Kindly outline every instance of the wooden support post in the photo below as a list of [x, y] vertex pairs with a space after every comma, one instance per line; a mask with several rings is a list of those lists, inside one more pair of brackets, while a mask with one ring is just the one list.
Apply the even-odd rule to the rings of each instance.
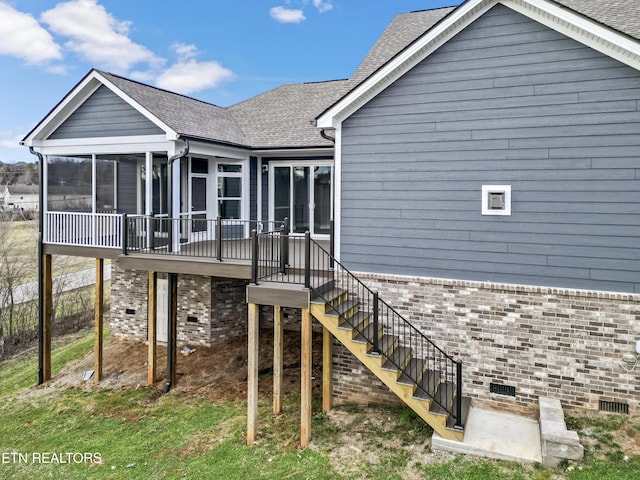
[[148, 285], [148, 362], [147, 383], [149, 386], [154, 384], [156, 379], [157, 365], [157, 331], [156, 327], [157, 323], [157, 272], [149, 272]]
[[329, 412], [332, 407], [332, 335], [327, 328], [323, 327], [323, 379], [322, 400], [323, 412]]
[[301, 439], [300, 443], [303, 448], [307, 447], [310, 441], [311, 437], [312, 399], [312, 319], [309, 309], [302, 309], [302, 319], [301, 378]]
[[102, 379], [103, 367], [103, 326], [104, 304], [104, 259], [98, 258], [96, 260], [95, 274], [96, 278], [95, 287], [94, 334], [94, 382], [98, 382]]
[[167, 363], [167, 385], [165, 388], [165, 394], [177, 384], [177, 289], [178, 275], [175, 273], [168, 273], [168, 328]]
[[273, 365], [273, 412], [276, 416], [282, 413], [282, 394], [283, 372], [283, 320], [284, 316], [282, 307], [278, 306], [274, 306], [274, 342]]
[[258, 365], [259, 343], [259, 306], [256, 304], [248, 304], [248, 354], [247, 389], [248, 393], [247, 410], [247, 445], [252, 446], [255, 441], [257, 433], [258, 392]]
[[51, 379], [51, 343], [52, 321], [52, 304], [53, 290], [52, 267], [52, 255], [45, 254], [43, 257], [43, 333], [43, 344], [42, 353], [43, 357], [42, 370], [43, 381], [47, 381]]

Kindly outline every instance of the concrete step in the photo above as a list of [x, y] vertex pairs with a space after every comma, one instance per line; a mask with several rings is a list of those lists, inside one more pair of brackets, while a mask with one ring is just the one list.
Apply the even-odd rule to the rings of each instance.
[[443, 438], [439, 433], [434, 433], [432, 439], [432, 451], [446, 451], [519, 462], [526, 463], [540, 463], [542, 459], [540, 428], [537, 420], [500, 411], [482, 409], [472, 406], [469, 409], [465, 424], [464, 437], [462, 441]]

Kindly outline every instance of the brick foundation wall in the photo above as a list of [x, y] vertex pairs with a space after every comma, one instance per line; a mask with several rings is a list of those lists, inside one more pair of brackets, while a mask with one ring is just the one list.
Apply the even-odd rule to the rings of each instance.
[[184, 274], [179, 274], [178, 279], [177, 293], [178, 297], [177, 306], [177, 320], [178, 344], [193, 344], [210, 345], [211, 341], [211, 324], [210, 317], [212, 297], [211, 291], [212, 285], [210, 277]]
[[[597, 409], [600, 399], [628, 403], [631, 412], [640, 412], [640, 369], [626, 373], [619, 364], [623, 353], [633, 353], [636, 339], [640, 339], [640, 295], [583, 291], [413, 277], [355, 274], [371, 288], [379, 291], [380, 297], [389, 303], [444, 350], [462, 360], [464, 367], [464, 394], [473, 398], [475, 404], [527, 413], [536, 411], [538, 395], [559, 398], [565, 408]], [[337, 401], [366, 403], [375, 383], [356, 358], [337, 348], [334, 358], [334, 386]], [[511, 397], [489, 393], [489, 383], [516, 386], [516, 397]], [[375, 392], [376, 397], [389, 390], [383, 386]]]
[[222, 342], [229, 338], [247, 334], [248, 314], [248, 310], [246, 300], [246, 287], [249, 281], [212, 278], [210, 290], [211, 301], [210, 320], [210, 331], [211, 345]]
[[[125, 270], [118, 268], [116, 263], [112, 263], [111, 278], [111, 310], [110, 321], [111, 335], [141, 341], [147, 341], [148, 295], [148, 272], [142, 271]], [[127, 310], [136, 312], [127, 314]]]
[[[178, 278], [177, 295], [177, 340], [179, 345], [210, 345], [223, 341], [227, 338], [247, 334], [247, 305], [245, 299], [246, 281], [220, 279], [203, 276], [180, 274]], [[124, 270], [112, 265], [111, 331], [114, 336], [147, 342], [148, 272], [144, 271]], [[158, 279], [167, 279], [167, 274], [158, 273]], [[131, 314], [127, 310], [136, 312]]]
[[344, 346], [334, 338], [333, 345], [332, 377], [333, 383], [333, 396], [335, 404], [354, 403], [362, 405], [375, 404], [386, 404], [393, 405], [402, 404], [401, 400], [374, 375]]

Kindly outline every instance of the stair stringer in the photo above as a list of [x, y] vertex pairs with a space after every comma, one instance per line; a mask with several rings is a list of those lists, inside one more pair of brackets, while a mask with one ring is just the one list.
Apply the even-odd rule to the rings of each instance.
[[430, 412], [431, 401], [412, 397], [416, 386], [405, 385], [397, 383], [399, 372], [381, 369], [385, 358], [381, 356], [368, 355], [369, 344], [353, 342], [353, 330], [338, 329], [338, 317], [334, 315], [327, 315], [325, 311], [326, 307], [324, 303], [316, 303], [312, 302], [310, 306], [311, 315], [315, 318], [379, 379], [410, 408], [437, 432], [442, 438], [463, 442], [464, 432], [447, 428], [447, 416]]

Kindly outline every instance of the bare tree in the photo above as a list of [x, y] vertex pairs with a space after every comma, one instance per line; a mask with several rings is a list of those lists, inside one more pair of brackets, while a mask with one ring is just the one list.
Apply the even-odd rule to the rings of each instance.
[[5, 339], [14, 339], [17, 333], [16, 322], [21, 319], [17, 318], [17, 305], [22, 301], [16, 298], [17, 287], [25, 283], [34, 270], [34, 255], [30, 254], [30, 249], [25, 250], [24, 240], [13, 234], [13, 224], [0, 216], [0, 333], [1, 343], [5, 345]]

